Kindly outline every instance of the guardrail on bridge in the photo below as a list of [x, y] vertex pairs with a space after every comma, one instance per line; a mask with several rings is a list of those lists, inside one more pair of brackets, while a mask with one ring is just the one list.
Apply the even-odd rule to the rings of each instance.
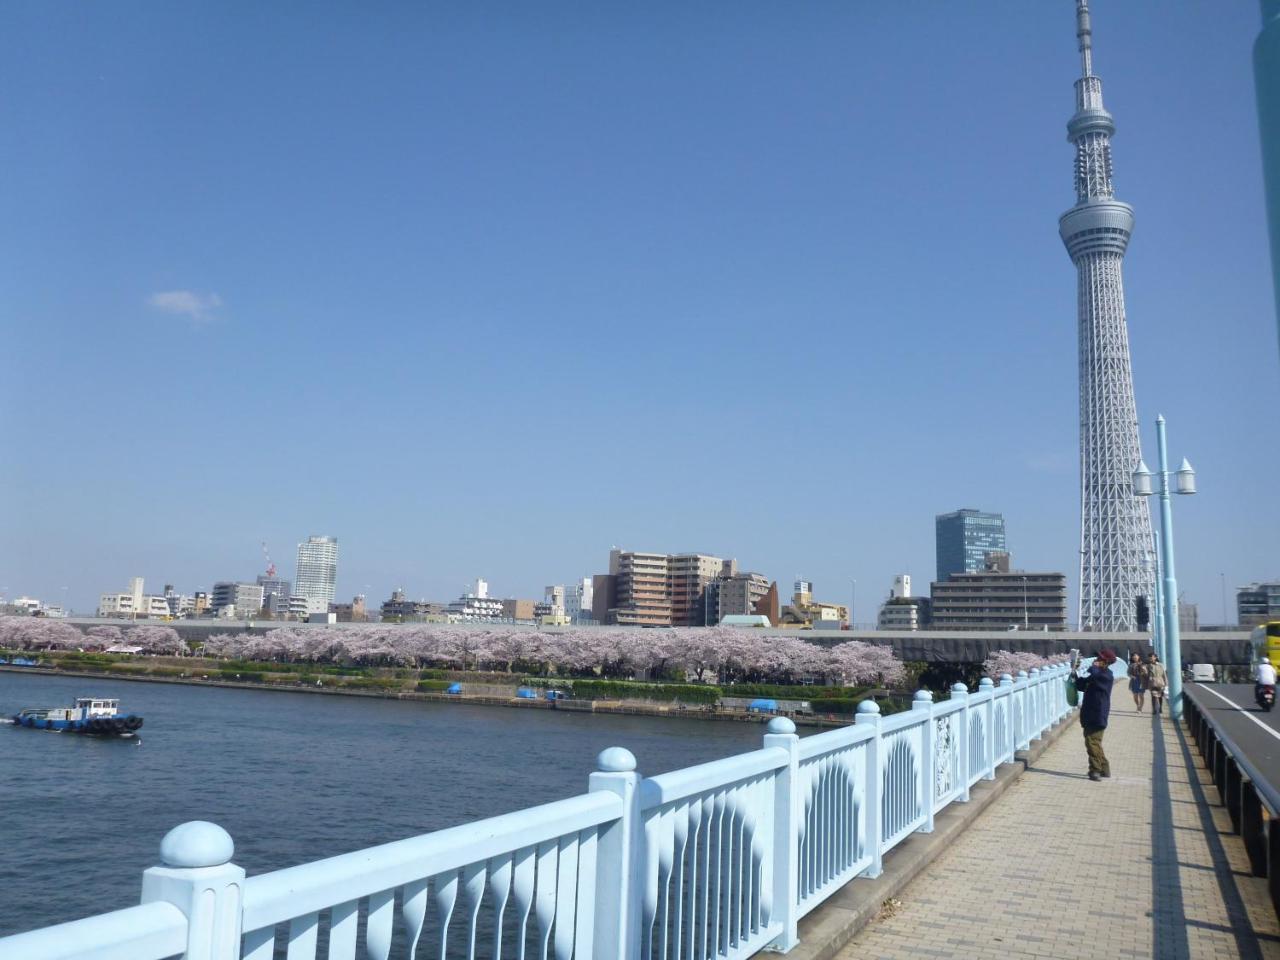
[[1241, 836], [1254, 876], [1267, 878], [1273, 908], [1280, 917], [1280, 793], [1248, 759], [1246, 755], [1225, 732], [1221, 730], [1193, 695], [1184, 695], [1184, 719], [1216, 787], [1221, 801], [1227, 810], [1234, 830]]
[[913, 832], [931, 832], [936, 813], [952, 802], [966, 802], [970, 789], [1068, 714], [1065, 662], [970, 691], [958, 683], [943, 703], [920, 690], [910, 710], [883, 718], [874, 700], [861, 702], [854, 725], [800, 739], [788, 718], [773, 718], [759, 750], [645, 779], [630, 752], [617, 746], [601, 752], [584, 795], [253, 877], [232, 863], [232, 837], [214, 824], [196, 821], [173, 828], [160, 844], [162, 865], [143, 872], [142, 905], [0, 939], [0, 957], [30, 960], [160, 960], [179, 955], [191, 960], [270, 960], [283, 948], [289, 960], [314, 960], [323, 941], [329, 960], [355, 960], [358, 947], [371, 960], [414, 955], [425, 932], [436, 955], [474, 959], [479, 947], [495, 958], [554, 960], [738, 960], [765, 948], [786, 952], [798, 942], [798, 921], [848, 881], [880, 875], [884, 855]]

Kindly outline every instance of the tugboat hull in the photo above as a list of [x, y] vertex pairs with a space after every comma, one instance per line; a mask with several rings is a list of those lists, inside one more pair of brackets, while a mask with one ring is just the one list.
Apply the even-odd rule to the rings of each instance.
[[135, 715], [108, 717], [97, 717], [81, 720], [65, 720], [18, 714], [12, 718], [16, 725], [31, 728], [73, 733], [89, 736], [114, 737], [134, 737], [143, 724], [143, 718]]

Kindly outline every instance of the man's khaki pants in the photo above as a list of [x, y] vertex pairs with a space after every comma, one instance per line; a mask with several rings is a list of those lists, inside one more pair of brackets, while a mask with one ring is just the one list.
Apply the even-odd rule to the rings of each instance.
[[1098, 774], [1105, 777], [1110, 776], [1110, 770], [1109, 763], [1103, 749], [1102, 743], [1105, 732], [1105, 727], [1083, 727], [1083, 731], [1089, 766], [1089, 772]]

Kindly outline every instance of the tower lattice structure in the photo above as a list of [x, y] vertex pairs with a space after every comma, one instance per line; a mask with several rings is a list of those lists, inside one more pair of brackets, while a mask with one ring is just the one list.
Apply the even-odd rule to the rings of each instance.
[[1151, 520], [1146, 503], [1133, 494], [1131, 474], [1141, 457], [1122, 280], [1122, 264], [1134, 223], [1132, 208], [1113, 197], [1111, 139], [1116, 127], [1103, 105], [1101, 81], [1092, 71], [1091, 24], [1087, 0], [1077, 0], [1077, 33], [1083, 73], [1075, 83], [1076, 111], [1068, 123], [1068, 138], [1075, 146], [1076, 204], [1059, 219], [1060, 235], [1077, 270], [1080, 425], [1081, 511], [1079, 624], [1082, 629], [1127, 631], [1137, 629], [1137, 597], [1152, 598], [1154, 583]]

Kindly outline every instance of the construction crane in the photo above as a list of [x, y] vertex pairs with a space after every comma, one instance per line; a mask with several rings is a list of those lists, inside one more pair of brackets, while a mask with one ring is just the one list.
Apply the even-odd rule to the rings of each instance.
[[267, 578], [274, 578], [276, 575], [276, 566], [272, 561], [268, 549], [267, 544], [264, 540], [262, 543], [262, 551], [267, 563], [266, 574]]

